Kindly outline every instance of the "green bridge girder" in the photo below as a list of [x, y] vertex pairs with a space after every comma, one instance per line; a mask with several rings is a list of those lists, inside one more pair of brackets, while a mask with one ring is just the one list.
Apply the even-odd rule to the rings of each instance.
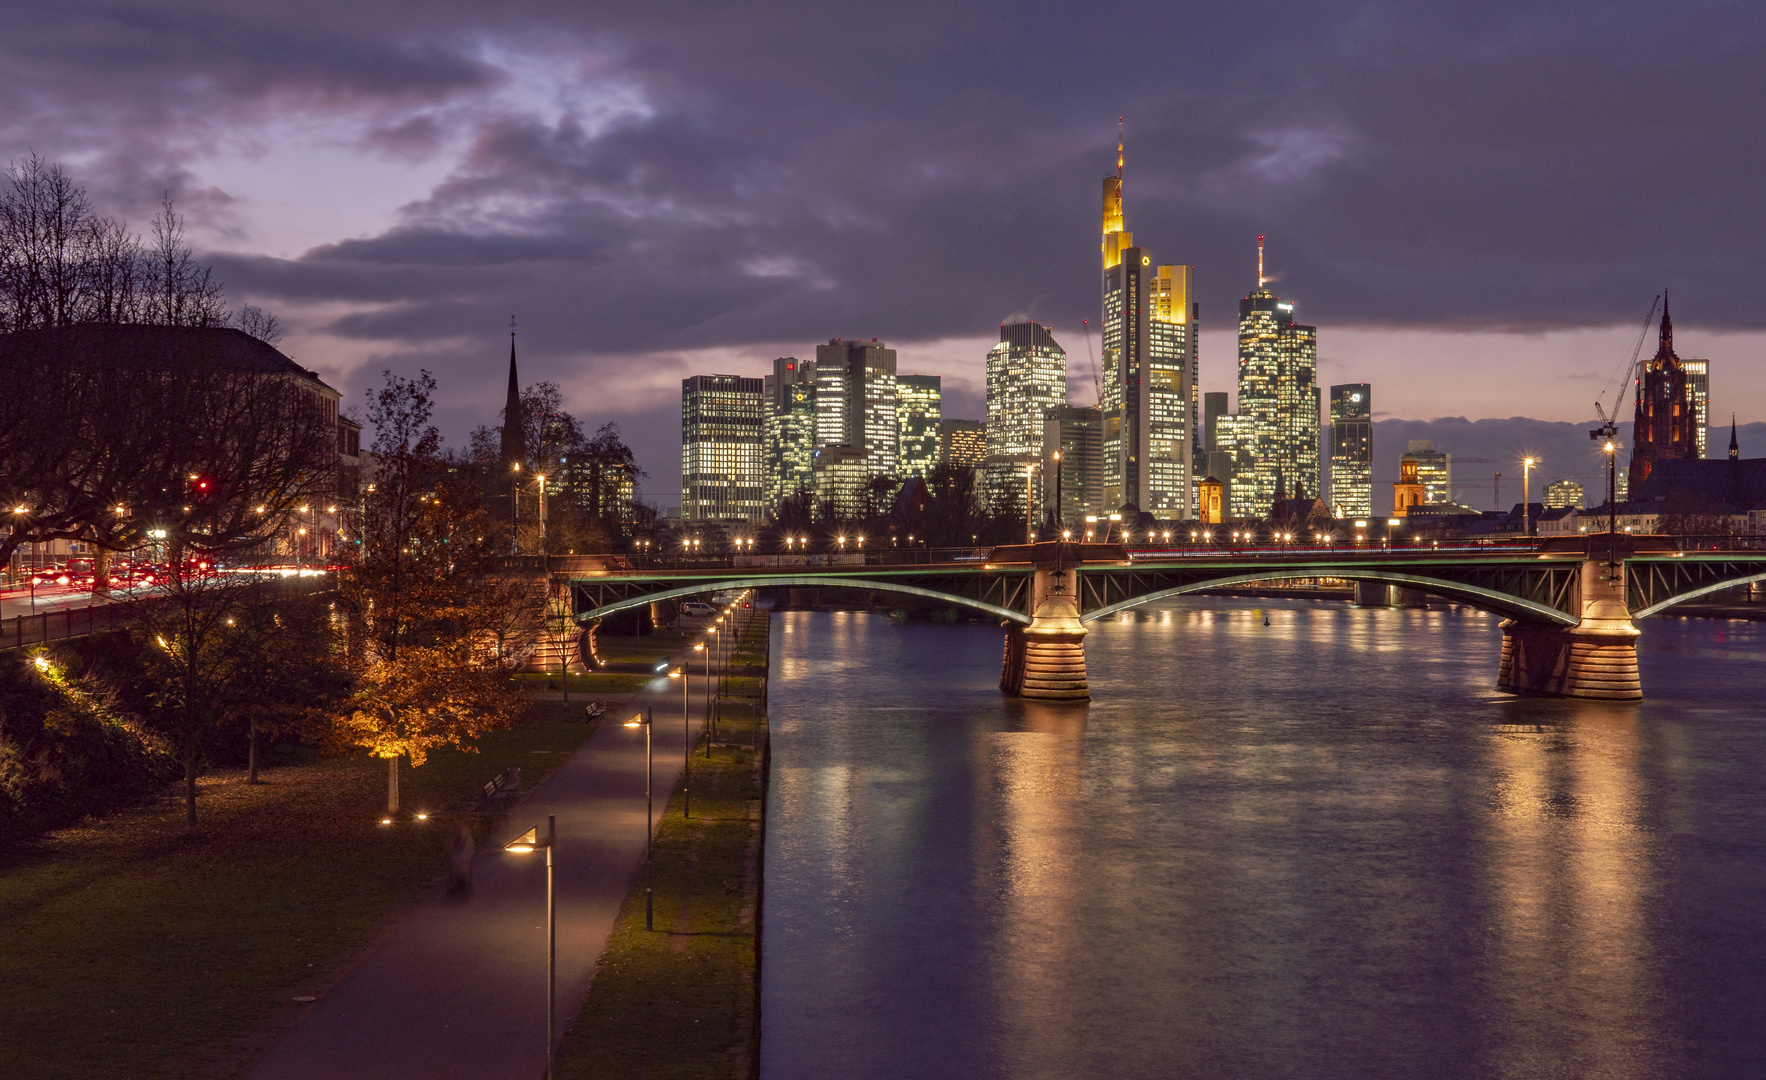
[[1635, 555], [1625, 560], [1627, 605], [1635, 619], [1649, 617], [1677, 604], [1698, 599], [1728, 588], [1766, 580], [1766, 551], [1760, 552], [1682, 552]]
[[[1574, 626], [1579, 618], [1578, 580], [1583, 558], [1507, 553], [1492, 555], [1385, 554], [1319, 558], [1318, 554], [1271, 553], [1136, 560], [1123, 563], [1089, 563], [1066, 571], [1077, 575], [1082, 620], [1090, 621], [1158, 599], [1211, 588], [1295, 578], [1331, 578], [1401, 585], [1523, 621]], [[656, 570], [605, 573], [571, 578], [578, 621], [586, 622], [651, 602], [738, 588], [833, 586], [900, 592], [965, 605], [1009, 621], [1029, 623], [1033, 565], [976, 563], [924, 566], [733, 567], [725, 569]]]

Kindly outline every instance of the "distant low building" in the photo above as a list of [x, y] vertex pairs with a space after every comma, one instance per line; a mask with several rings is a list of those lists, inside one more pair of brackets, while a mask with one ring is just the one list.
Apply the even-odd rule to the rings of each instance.
[[1546, 487], [1543, 503], [1547, 509], [1575, 508], [1579, 509], [1585, 505], [1585, 494], [1583, 486], [1578, 482], [1566, 479], [1554, 482]]

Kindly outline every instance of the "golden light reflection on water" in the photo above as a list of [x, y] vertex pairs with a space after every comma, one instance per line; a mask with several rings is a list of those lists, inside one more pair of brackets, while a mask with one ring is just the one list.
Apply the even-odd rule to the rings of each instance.
[[1661, 1064], [1638, 1051], [1655, 1040], [1650, 938], [1644, 912], [1659, 887], [1648, 848], [1649, 836], [1638, 824], [1642, 813], [1638, 721], [1634, 706], [1583, 706], [1573, 720], [1574, 733], [1546, 729], [1535, 735], [1505, 731], [1494, 736], [1490, 762], [1499, 775], [1498, 794], [1488, 823], [1486, 880], [1493, 899], [1492, 1000], [1504, 1014], [1495, 1026], [1506, 1038], [1489, 1049], [1493, 1076], [1535, 1076], [1549, 1062], [1558, 1076], [1647, 1077]]
[[[1049, 1063], [1074, 1059], [1081, 1031], [1068, 1021], [1077, 1003], [1069, 1001], [1081, 950], [1083, 838], [1082, 773], [1087, 706], [1016, 701], [1008, 717], [1009, 731], [984, 733], [983, 761], [992, 781], [977, 790], [992, 793], [997, 851], [992, 863], [993, 885], [1001, 899], [1000, 946], [994, 953], [998, 985], [1022, 990], [1001, 996], [1001, 1021], [1015, 1036], [1006, 1048], [1014, 1076], [1045, 1076]], [[978, 823], [993, 815], [980, 814]]]

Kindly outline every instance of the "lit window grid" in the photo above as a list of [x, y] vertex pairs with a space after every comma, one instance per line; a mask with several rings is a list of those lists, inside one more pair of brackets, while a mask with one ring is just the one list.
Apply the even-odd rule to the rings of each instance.
[[1543, 498], [1543, 506], [1548, 509], [1573, 508], [1580, 509], [1585, 506], [1586, 493], [1582, 485], [1574, 480], [1561, 480], [1547, 485]]
[[1041, 450], [1043, 419], [1048, 409], [1065, 404], [1066, 356], [1063, 350], [1041, 347], [1019, 349], [1003, 342], [989, 351], [987, 359], [987, 402], [986, 445], [989, 456], [1039, 455]]
[[764, 397], [762, 380], [727, 376], [700, 376], [684, 381], [682, 411], [682, 515], [693, 520], [739, 518], [758, 522], [764, 504]]
[[941, 392], [938, 385], [897, 379], [897, 410], [899, 437], [899, 464], [901, 477], [926, 476], [935, 468], [939, 455], [939, 426], [941, 419]]

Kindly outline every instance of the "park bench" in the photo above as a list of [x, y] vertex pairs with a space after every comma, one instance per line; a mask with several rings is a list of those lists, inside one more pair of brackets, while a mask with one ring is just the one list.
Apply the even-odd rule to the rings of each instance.
[[484, 785], [481, 806], [490, 806], [499, 802], [519, 789], [520, 785], [520, 767], [510, 767]]

